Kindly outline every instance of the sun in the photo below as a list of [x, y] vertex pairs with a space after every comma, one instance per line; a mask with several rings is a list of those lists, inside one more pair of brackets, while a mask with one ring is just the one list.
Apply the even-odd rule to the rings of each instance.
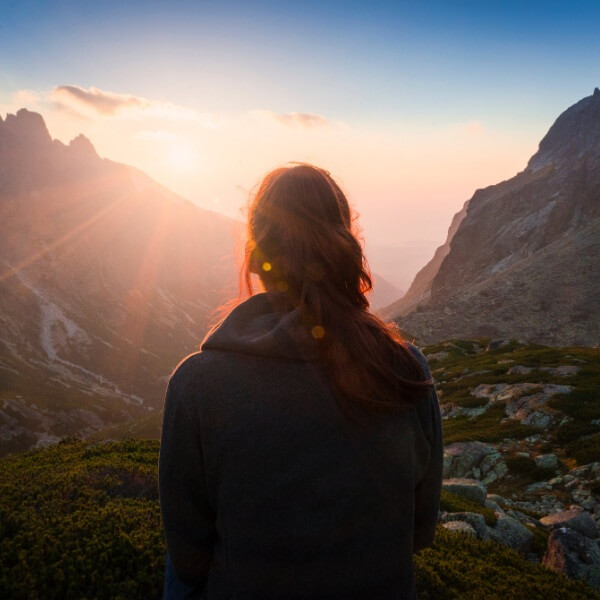
[[192, 145], [184, 143], [175, 143], [170, 145], [168, 152], [168, 158], [171, 168], [177, 171], [189, 171], [196, 165], [197, 159], [196, 151]]

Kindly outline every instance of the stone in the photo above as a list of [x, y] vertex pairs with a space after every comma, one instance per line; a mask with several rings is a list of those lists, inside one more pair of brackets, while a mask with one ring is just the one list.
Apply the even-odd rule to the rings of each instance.
[[488, 344], [485, 350], [487, 352], [489, 352], [506, 346], [510, 344], [510, 340], [506, 339], [492, 339]]
[[460, 533], [468, 535], [472, 537], [477, 537], [476, 533], [472, 526], [465, 522], [456, 520], [458, 521], [451, 521], [441, 524], [444, 528], [455, 533]]
[[428, 361], [435, 360], [442, 360], [448, 357], [449, 356], [449, 352], [445, 351], [440, 351], [438, 352], [425, 355]]
[[496, 512], [503, 513], [504, 513], [504, 511], [502, 507], [495, 501], [490, 499], [489, 495], [485, 501], [484, 507], [490, 508]]
[[512, 374], [528, 374], [532, 372], [534, 368], [524, 366], [522, 365], [513, 365], [508, 369], [507, 374], [511, 375]]
[[471, 512], [459, 512], [455, 513], [444, 513], [441, 519], [442, 523], [461, 521], [468, 523], [473, 529], [479, 539], [485, 540], [489, 539], [489, 532], [484, 518], [482, 514]]
[[506, 514], [497, 513], [498, 521], [494, 527], [488, 527], [490, 539], [508, 546], [513, 549], [526, 553], [530, 550], [534, 536], [533, 532], [522, 524], [516, 519]]
[[505, 512], [507, 515], [516, 519], [520, 522], [525, 525], [529, 525], [540, 528], [541, 524], [539, 520], [534, 518], [519, 511], [513, 510], [509, 510]]
[[540, 370], [543, 371], [548, 372], [553, 375], [561, 377], [567, 377], [576, 375], [579, 372], [580, 368], [576, 366], [572, 365], [562, 365], [557, 367], [541, 367]]
[[504, 476], [508, 470], [501, 454], [496, 448], [478, 441], [471, 442], [456, 442], [444, 448], [444, 456], [443, 477], [448, 478], [467, 478], [482, 479], [486, 485]]
[[483, 483], [475, 479], [461, 478], [451, 478], [443, 480], [442, 485], [443, 490], [462, 497], [483, 506], [485, 502], [487, 490]]
[[555, 570], [575, 579], [582, 580], [595, 587], [600, 587], [600, 547], [597, 541], [589, 538], [568, 527], [561, 527], [552, 531], [549, 536], [547, 550], [541, 562], [547, 567]]
[[547, 490], [551, 489], [551, 485], [549, 485], [549, 483], [545, 481], [539, 481], [541, 482], [536, 482], [529, 485], [525, 487], [525, 492], [530, 493], [535, 492], [541, 490]]
[[554, 453], [547, 453], [549, 454], [544, 454], [534, 457], [534, 461], [539, 468], [546, 469], [551, 469], [555, 470], [559, 467], [560, 463], [557, 457]]
[[594, 519], [587, 511], [575, 508], [544, 516], [540, 521], [542, 524], [552, 529], [557, 529], [562, 527], [566, 527], [573, 530], [586, 537], [591, 538], [597, 538], [599, 535], [599, 531]]

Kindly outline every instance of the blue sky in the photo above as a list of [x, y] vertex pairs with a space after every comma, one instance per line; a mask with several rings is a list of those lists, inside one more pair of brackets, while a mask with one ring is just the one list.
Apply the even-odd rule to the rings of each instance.
[[600, 77], [599, 2], [395, 2], [391, 3], [283, 2], [40, 2], [4, 1], [0, 26], [1, 83], [4, 88], [31, 88], [69, 83], [112, 89], [135, 88], [136, 93], [187, 101], [192, 94], [206, 110], [225, 109], [236, 110], [247, 104], [263, 104], [266, 96], [273, 111], [298, 109], [364, 120], [393, 119], [402, 114], [469, 117], [476, 113], [520, 121], [552, 115], [591, 90]]
[[[247, 195], [265, 171], [293, 159], [317, 162], [337, 175], [361, 216], [368, 245], [421, 247], [423, 253], [409, 269], [416, 270], [444, 239], [450, 220], [477, 188], [497, 183], [523, 169], [543, 135], [561, 112], [600, 85], [600, 2], [507, 1], [449, 2], [151, 2], [87, 2], [3, 0], [0, 12], [0, 116], [23, 105], [43, 113], [52, 135], [66, 142], [81, 131], [91, 139], [101, 155], [140, 167], [158, 180], [202, 206], [237, 217]], [[98, 97], [120, 105], [119, 112], [101, 113], [92, 103]], [[87, 95], [88, 105], [79, 102], [73, 93]]]

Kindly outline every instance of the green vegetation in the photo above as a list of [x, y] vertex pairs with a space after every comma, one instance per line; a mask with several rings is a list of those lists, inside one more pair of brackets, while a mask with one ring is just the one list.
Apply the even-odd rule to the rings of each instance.
[[497, 518], [494, 511], [490, 508], [481, 505], [457, 495], [450, 493], [446, 491], [442, 491], [440, 506], [441, 511], [454, 512], [472, 512], [482, 514], [484, 517], [486, 524], [493, 527], [497, 522]]
[[160, 598], [164, 555], [157, 490], [157, 473], [158, 441], [130, 441], [93, 446], [72, 439], [54, 447], [8, 457], [0, 461], [0, 597], [13, 599], [58, 598]]
[[530, 426], [523, 425], [517, 421], [513, 420], [502, 421], [506, 418], [504, 407], [500, 405], [496, 405], [487, 410], [484, 414], [476, 417], [461, 416], [446, 420], [443, 424], [444, 432], [444, 441], [446, 445], [458, 441], [498, 442], [506, 438], [521, 439], [536, 433], [536, 429]]
[[536, 481], [547, 480], [551, 478], [555, 475], [555, 470], [553, 469], [539, 467], [532, 458], [520, 456], [514, 456], [506, 459], [506, 463], [509, 471], [511, 474], [520, 475], [532, 481]]
[[[600, 349], [579, 347], [548, 347], [535, 344], [521, 344], [513, 340], [509, 344], [488, 352], [484, 350], [489, 341], [488, 337], [472, 340], [453, 340], [425, 347], [424, 351], [427, 356], [444, 352], [448, 355], [430, 359], [430, 365], [437, 383], [441, 403], [470, 408], [485, 406], [486, 398], [477, 398], [470, 392], [480, 384], [548, 383], [573, 386], [572, 392], [551, 397], [547, 406], [560, 412], [567, 420], [558, 418], [544, 433], [549, 438], [540, 443], [539, 452], [559, 451], [581, 464], [600, 460]], [[462, 441], [498, 442], [506, 438], [522, 439], [541, 431], [508, 419], [501, 404], [490, 408], [485, 414], [473, 417], [462, 415], [444, 420], [445, 444]], [[561, 376], [544, 369], [562, 365], [575, 365], [580, 369], [575, 375]], [[534, 369], [528, 374], [507, 374], [512, 365], [520, 365]], [[533, 480], [543, 475], [529, 472]], [[513, 472], [520, 468], [513, 464]]]
[[537, 598], [548, 600], [596, 600], [600, 598], [600, 592], [553, 572], [538, 564], [529, 563], [518, 552], [492, 542], [482, 542], [463, 534], [451, 533], [439, 527], [432, 547], [422, 550], [415, 558], [418, 591], [420, 600], [491, 600], [495, 599], [530, 600]]
[[[102, 443], [83, 442], [72, 439], [50, 448], [0, 459], [0, 597], [15, 599], [99, 599], [160, 598], [165, 554], [157, 495], [158, 442], [145, 440]], [[433, 547], [421, 551], [415, 558], [420, 600], [481, 599], [524, 599], [542, 597], [546, 599], [600, 599], [600, 594], [581, 583], [571, 581], [539, 565], [529, 563], [521, 554], [491, 542], [483, 542], [439, 528]], [[490, 524], [493, 516], [485, 508], [445, 493], [441, 505], [447, 510], [473, 510], [484, 515]]]

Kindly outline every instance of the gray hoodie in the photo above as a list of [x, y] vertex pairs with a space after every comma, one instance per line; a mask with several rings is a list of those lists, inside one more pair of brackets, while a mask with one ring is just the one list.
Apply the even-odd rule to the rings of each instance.
[[[365, 426], [350, 420], [339, 410], [313, 340], [300, 322], [299, 311], [280, 311], [271, 300], [274, 296], [264, 293], [255, 295], [236, 307], [197, 352], [183, 359], [171, 377], [166, 395], [159, 469], [160, 500], [167, 545], [175, 571], [182, 581], [203, 590], [202, 599], [253, 599], [410, 599], [415, 598], [412, 552], [432, 543], [439, 507], [442, 472], [442, 426], [437, 394], [434, 388], [406, 415], [364, 415]], [[430, 376], [425, 356], [411, 343], [410, 348]]]

